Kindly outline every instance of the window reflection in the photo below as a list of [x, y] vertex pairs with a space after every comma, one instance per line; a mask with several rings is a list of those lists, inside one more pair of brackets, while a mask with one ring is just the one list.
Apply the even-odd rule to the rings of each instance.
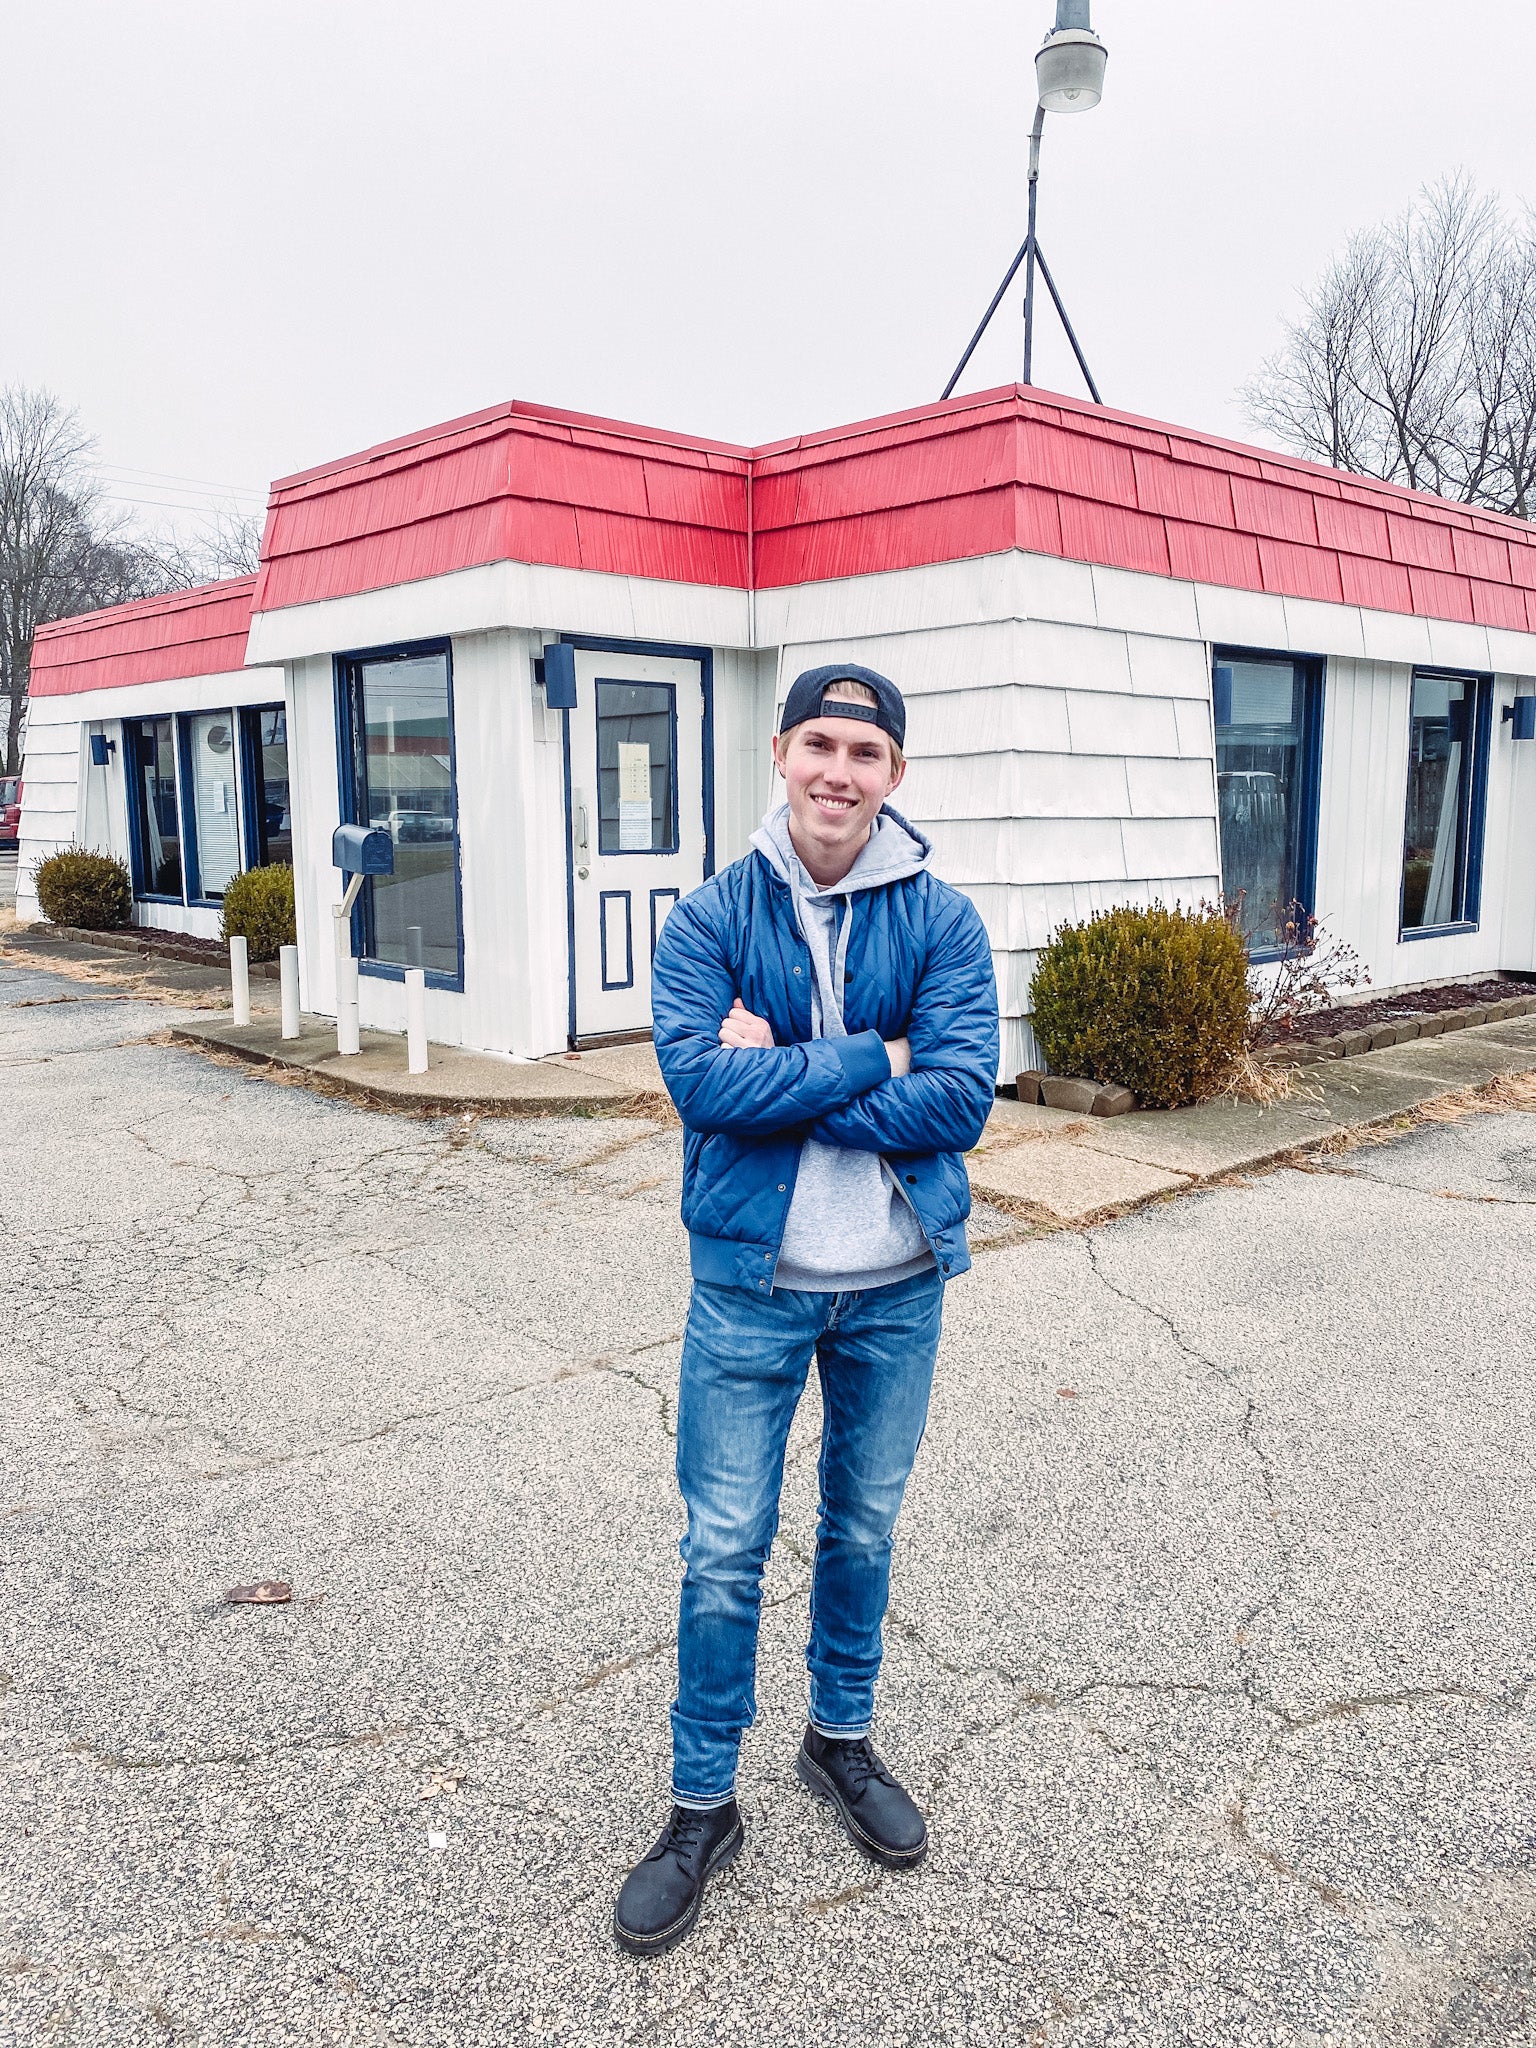
[[[358, 816], [389, 831], [394, 844], [394, 874], [372, 878], [368, 957], [399, 966], [417, 964], [449, 976], [459, 968], [455, 825], [448, 668], [446, 654], [435, 654], [361, 663], [355, 668], [360, 726]], [[420, 959], [412, 957], [412, 928], [420, 929]]]
[[224, 712], [195, 714], [190, 720], [190, 747], [197, 881], [202, 898], [219, 898], [240, 867], [234, 713]]
[[1302, 770], [1303, 677], [1293, 660], [1252, 660], [1219, 661], [1215, 673], [1217, 778], [1223, 888], [1228, 898], [1241, 897], [1240, 922], [1245, 938], [1262, 948], [1282, 941], [1288, 906], [1297, 898], [1297, 832]]
[[676, 850], [674, 779], [674, 692], [670, 685], [632, 684], [601, 680], [596, 683], [599, 802], [599, 852], [605, 855], [632, 852], [670, 852]]
[[124, 727], [132, 749], [137, 837], [138, 892], [142, 895], [182, 897], [182, 880], [174, 718], [164, 717], [127, 722]]
[[1476, 679], [1416, 674], [1412, 685], [1408, 784], [1401, 902], [1403, 931], [1459, 923], [1466, 915], [1466, 877], [1468, 846], [1468, 799], [1471, 786], [1472, 712]]

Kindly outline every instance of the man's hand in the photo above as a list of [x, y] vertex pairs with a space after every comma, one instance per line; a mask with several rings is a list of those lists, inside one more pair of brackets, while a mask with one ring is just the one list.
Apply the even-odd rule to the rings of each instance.
[[905, 1036], [896, 1040], [884, 1042], [891, 1069], [892, 1078], [902, 1078], [911, 1072], [911, 1050], [909, 1041]]
[[773, 1032], [768, 1021], [748, 1011], [738, 995], [733, 1002], [731, 1011], [722, 1021], [718, 1035], [721, 1046], [729, 1048], [774, 1049]]

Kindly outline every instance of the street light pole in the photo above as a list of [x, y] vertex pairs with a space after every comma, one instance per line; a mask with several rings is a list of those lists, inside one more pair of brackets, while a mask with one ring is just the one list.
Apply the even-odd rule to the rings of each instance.
[[1023, 384], [1033, 384], [1035, 272], [1039, 267], [1094, 402], [1103, 403], [1038, 241], [1036, 224], [1039, 163], [1045, 115], [1053, 111], [1086, 111], [1099, 104], [1108, 52], [1090, 26], [1090, 0], [1057, 0], [1057, 22], [1036, 57], [1038, 96], [1030, 143], [1027, 234], [941, 396], [948, 400], [1022, 264], [1026, 268]]
[[1037, 248], [1036, 231], [1037, 199], [1040, 154], [1046, 109], [1038, 103], [1031, 134], [1028, 181], [1028, 219], [1026, 245], [1026, 278], [1024, 308], [1025, 333], [1022, 382], [1027, 386], [1033, 383], [1034, 293]]

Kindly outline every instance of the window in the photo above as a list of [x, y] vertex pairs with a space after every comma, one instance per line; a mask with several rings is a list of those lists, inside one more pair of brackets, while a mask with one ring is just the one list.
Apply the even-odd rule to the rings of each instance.
[[449, 652], [444, 646], [346, 660], [340, 665], [346, 752], [350, 755], [350, 785], [342, 791], [343, 816], [388, 830], [394, 844], [394, 873], [371, 878], [363, 891], [362, 959], [401, 969], [418, 961], [431, 974], [457, 983], [461, 980], [458, 857]]
[[250, 865], [292, 864], [293, 855], [285, 708], [279, 705], [258, 707], [242, 712], [243, 761], [247, 801], [246, 840]]
[[1240, 899], [1239, 924], [1256, 957], [1282, 950], [1293, 903], [1310, 913], [1314, 894], [1323, 681], [1322, 663], [1305, 659], [1217, 650], [1213, 677], [1218, 805], [1223, 892], [1230, 899]]
[[1401, 932], [1405, 936], [1475, 924], [1479, 915], [1481, 857], [1492, 682], [1485, 677], [1417, 671], [1413, 676], [1410, 712], [1409, 759], [1401, 899]]
[[675, 780], [676, 709], [674, 691], [671, 685], [626, 683], [599, 679], [596, 684], [599, 803], [599, 852], [604, 855], [620, 853], [673, 853], [678, 849]]
[[236, 776], [236, 729], [233, 711], [194, 714], [186, 720], [188, 782], [191, 794], [192, 834], [186, 863], [193, 894], [200, 900], [221, 898], [230, 879], [240, 869], [239, 804]]
[[135, 892], [139, 897], [182, 899], [182, 867], [176, 755], [175, 720], [168, 717], [125, 721], [124, 730], [130, 761], [129, 779]]

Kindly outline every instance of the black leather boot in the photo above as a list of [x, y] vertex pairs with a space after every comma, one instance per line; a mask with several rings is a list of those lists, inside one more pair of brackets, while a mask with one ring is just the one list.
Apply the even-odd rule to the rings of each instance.
[[891, 1869], [909, 1869], [923, 1860], [928, 1847], [926, 1823], [912, 1799], [885, 1766], [866, 1737], [853, 1740], [829, 1739], [808, 1726], [796, 1763], [796, 1775], [814, 1794], [835, 1806], [853, 1843], [869, 1858]]
[[707, 1882], [737, 1856], [744, 1842], [744, 1826], [735, 1800], [724, 1806], [702, 1811], [674, 1805], [669, 1824], [643, 1860], [634, 1867], [623, 1884], [614, 1909], [614, 1932], [620, 1947], [632, 1955], [659, 1955], [675, 1946], [689, 1933], [698, 1917]]

